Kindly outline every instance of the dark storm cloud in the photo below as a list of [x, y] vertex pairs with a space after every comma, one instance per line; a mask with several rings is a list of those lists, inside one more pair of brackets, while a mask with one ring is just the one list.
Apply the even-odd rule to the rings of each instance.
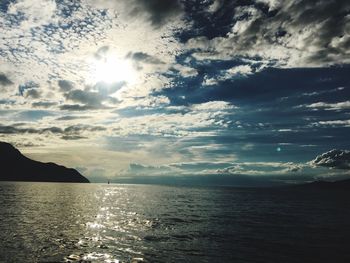
[[350, 63], [350, 56], [348, 52], [350, 46], [349, 25], [350, 2], [334, 0], [324, 1], [315, 0], [307, 1], [295, 1], [280, 2], [263, 0], [259, 1], [233, 2], [229, 1], [225, 2], [222, 10], [229, 10], [216, 13], [209, 17], [198, 8], [191, 9], [186, 18], [193, 22], [194, 27], [179, 34], [180, 40], [185, 41], [192, 38], [188, 43], [196, 50], [196, 54], [203, 59], [214, 59], [218, 57], [225, 60], [240, 56], [258, 59], [263, 58], [275, 61], [277, 66], [286, 65], [292, 66], [309, 65], [323, 65], [345, 63]]
[[[291, 34], [296, 35], [297, 33], [296, 29], [300, 29], [313, 25], [315, 26], [315, 31], [305, 41], [310, 43], [312, 46], [317, 47], [318, 51], [309, 58], [310, 60], [324, 62], [331, 60], [334, 55], [338, 55], [349, 56], [348, 51], [350, 47], [350, 37], [348, 33], [349, 26], [350, 2], [346, 1], [333, 0], [327, 1], [312, 0], [310, 1], [294, 1], [291, 5], [282, 7], [276, 15], [275, 22], [284, 22], [286, 28], [280, 30], [285, 30], [286, 34]], [[288, 33], [288, 26], [292, 30]]]
[[182, 10], [182, 4], [177, 0], [136, 0], [135, 5], [132, 11], [132, 15], [138, 16], [139, 12], [147, 11], [150, 15], [150, 20], [153, 26], [159, 27], [167, 23], [170, 18], [180, 14]]
[[131, 58], [136, 61], [152, 64], [165, 64], [161, 60], [155, 57], [143, 52], [137, 52], [133, 53], [131, 52], [127, 54], [127, 58]]
[[70, 81], [66, 80], [59, 80], [58, 83], [58, 85], [60, 89], [60, 91], [65, 92], [67, 92], [73, 89], [74, 88], [74, 84]]
[[99, 93], [76, 89], [77, 90], [72, 90], [65, 94], [64, 95], [66, 99], [76, 102], [91, 106], [100, 106], [103, 99], [103, 98]]
[[333, 149], [318, 156], [312, 161], [310, 163], [315, 166], [321, 166], [330, 168], [343, 169], [350, 169], [350, 151], [346, 150], [341, 150]]
[[91, 5], [99, 9], [111, 9], [119, 13], [122, 9], [123, 15], [128, 15], [131, 19], [140, 18], [145, 18], [149, 20], [153, 27], [157, 29], [167, 24], [167, 23], [180, 15], [182, 15], [184, 10], [184, 1], [180, 0], [136, 0], [120, 1], [98, 0], [89, 1]]
[[78, 111], [94, 109], [98, 109], [109, 108], [102, 103], [107, 102], [113, 104], [118, 103], [118, 100], [110, 95], [114, 93], [118, 90], [125, 85], [125, 82], [118, 82], [110, 84], [102, 82], [99, 82], [92, 86], [86, 86], [84, 90], [78, 89], [71, 90], [63, 94], [66, 99], [78, 103], [76, 104], [64, 104], [60, 106], [60, 109], [65, 110], [74, 110]]
[[0, 85], [4, 86], [8, 86], [13, 84], [13, 83], [4, 73], [0, 73]]

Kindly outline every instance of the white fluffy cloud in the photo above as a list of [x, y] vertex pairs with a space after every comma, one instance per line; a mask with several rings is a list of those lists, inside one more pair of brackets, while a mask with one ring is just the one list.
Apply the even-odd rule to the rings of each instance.
[[199, 104], [193, 104], [190, 108], [196, 111], [216, 111], [227, 110], [236, 109], [237, 107], [228, 102], [222, 101], [209, 101], [211, 102], [207, 102]]
[[350, 127], [350, 120], [332, 120], [328, 121], [320, 121], [312, 124], [315, 126], [324, 126], [341, 127]]
[[333, 149], [318, 156], [313, 160], [309, 163], [314, 166], [321, 166], [330, 168], [341, 169], [350, 169], [350, 151], [346, 150], [341, 150]]
[[345, 110], [350, 109], [350, 101], [343, 101], [345, 102], [329, 103], [323, 102], [319, 102], [313, 103], [309, 105], [305, 105], [305, 107], [315, 109], [335, 110]]
[[226, 73], [227, 75], [231, 76], [240, 75], [244, 76], [252, 74], [252, 68], [248, 65], [241, 65], [239, 66], [233, 67], [227, 70]]
[[302, 170], [306, 166], [303, 164], [288, 162], [246, 162], [244, 163], [235, 163], [223, 169], [219, 169], [215, 172], [220, 174], [243, 175], [250, 175], [254, 176], [265, 175], [278, 175], [289, 174], [302, 171]]
[[56, 16], [55, 18], [56, 12], [56, 2], [52, 0], [33, 1], [31, 0], [18, 0], [10, 4], [8, 8], [8, 14], [13, 15], [17, 15], [22, 14], [24, 17], [23, 21], [20, 22], [20, 27], [25, 30], [30, 29], [34, 27], [45, 25], [57, 21]]

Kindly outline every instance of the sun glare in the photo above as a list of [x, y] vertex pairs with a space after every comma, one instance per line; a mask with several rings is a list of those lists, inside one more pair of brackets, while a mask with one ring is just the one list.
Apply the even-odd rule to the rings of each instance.
[[109, 83], [120, 82], [124, 81], [128, 83], [134, 82], [136, 78], [136, 73], [130, 61], [111, 57], [108, 57], [95, 62], [93, 68], [93, 74], [92, 72], [94, 82], [104, 82]]

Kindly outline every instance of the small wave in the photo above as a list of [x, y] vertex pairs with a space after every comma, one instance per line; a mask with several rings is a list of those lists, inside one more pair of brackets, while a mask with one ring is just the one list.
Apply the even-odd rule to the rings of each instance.
[[146, 235], [145, 237], [144, 235], [144, 240], [147, 241], [158, 242], [165, 241], [169, 240], [170, 237], [166, 236], [160, 236]]
[[193, 240], [193, 236], [189, 235], [174, 234], [170, 237], [172, 237], [179, 240]]

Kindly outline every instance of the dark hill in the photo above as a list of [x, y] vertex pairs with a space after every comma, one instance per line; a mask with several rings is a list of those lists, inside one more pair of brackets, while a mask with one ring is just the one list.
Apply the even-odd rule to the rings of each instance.
[[70, 182], [89, 183], [89, 180], [83, 176], [77, 171], [73, 169], [58, 165], [54, 163], [44, 163], [32, 160], [28, 158], [21, 154], [19, 150], [18, 150], [10, 144], [4, 142], [0, 142], [0, 181], [15, 181], [50, 182]]
[[309, 183], [298, 185], [293, 186], [294, 188], [301, 189], [316, 189], [335, 190], [349, 190], [350, 192], [350, 179], [345, 179], [347, 180], [341, 180], [332, 182], [322, 181], [316, 181]]

